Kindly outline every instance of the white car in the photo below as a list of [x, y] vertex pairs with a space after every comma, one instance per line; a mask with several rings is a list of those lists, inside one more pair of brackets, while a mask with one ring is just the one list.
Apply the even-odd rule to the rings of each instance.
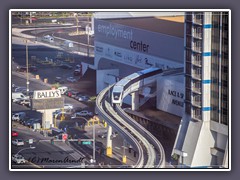
[[20, 112], [13, 114], [12, 119], [14, 121], [19, 121], [19, 120], [24, 118], [26, 115], [26, 113], [24, 112]]
[[74, 77], [68, 77], [67, 80], [68, 81], [73, 83], [77, 81]]
[[12, 100], [14, 101], [12, 102], [16, 103], [20, 103], [23, 99], [24, 98], [16, 98]]
[[16, 139], [12, 141], [12, 144], [18, 146], [24, 146], [24, 141], [21, 139]]
[[12, 161], [18, 164], [24, 164], [26, 162], [23, 156], [18, 154], [16, 154], [12, 156]]
[[20, 101], [19, 104], [23, 105], [28, 106], [30, 107], [31, 103], [29, 99], [24, 99]]
[[75, 117], [82, 116], [93, 116], [93, 113], [86, 110], [82, 110], [84, 111], [77, 112], [73, 115], [75, 115]]
[[64, 110], [68, 110], [73, 109], [73, 105], [69, 104], [64, 104]]

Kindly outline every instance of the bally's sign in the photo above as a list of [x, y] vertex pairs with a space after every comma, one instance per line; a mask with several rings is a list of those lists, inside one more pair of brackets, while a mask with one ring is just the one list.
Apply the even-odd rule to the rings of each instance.
[[60, 90], [37, 90], [39, 91], [34, 91], [34, 95], [33, 98], [36, 99], [43, 99], [56, 98], [60, 98], [61, 96]]

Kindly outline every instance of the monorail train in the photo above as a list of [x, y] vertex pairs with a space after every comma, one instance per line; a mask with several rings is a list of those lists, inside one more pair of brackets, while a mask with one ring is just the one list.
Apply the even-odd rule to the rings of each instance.
[[163, 70], [158, 68], [152, 68], [154, 67], [140, 71], [137, 72], [130, 75], [126, 77], [125, 77], [119, 81], [113, 86], [112, 93], [112, 104], [121, 104], [123, 98], [123, 94], [125, 90], [126, 90], [133, 84], [144, 79], [158, 74], [163, 72]]

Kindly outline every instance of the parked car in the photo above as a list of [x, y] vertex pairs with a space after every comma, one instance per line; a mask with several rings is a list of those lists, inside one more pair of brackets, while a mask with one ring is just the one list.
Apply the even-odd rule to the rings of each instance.
[[79, 69], [75, 69], [73, 73], [74, 76], [78, 76], [82, 74], [82, 71]]
[[62, 86], [57, 89], [60, 90], [61, 94], [65, 94], [66, 91], [68, 91], [68, 87], [64, 86]]
[[23, 125], [26, 126], [30, 126], [30, 125], [34, 120], [35, 122], [35, 118], [30, 118], [30, 119], [23, 122]]
[[80, 93], [77, 93], [75, 97], [73, 98], [77, 100], [80, 99], [78, 98], [84, 95]]
[[21, 139], [16, 139], [12, 141], [12, 144], [18, 146], [24, 146], [24, 141]]
[[61, 119], [62, 115], [66, 121], [67, 120], [71, 119], [71, 114], [67, 112], [59, 112], [57, 115], [56, 113], [54, 118], [59, 119]]
[[71, 90], [69, 89], [65, 91], [64, 94], [64, 95], [68, 96], [68, 95]]
[[71, 91], [71, 96], [69, 97], [75, 98], [78, 94], [78, 92], [76, 91]]
[[80, 96], [78, 99], [78, 101], [82, 102], [86, 102], [90, 99], [89, 98], [88, 96]]
[[78, 92], [74, 90], [71, 90], [67, 91], [67, 96], [71, 97], [75, 97], [78, 93]]
[[24, 95], [22, 92], [12, 92], [12, 100], [14, 103], [15, 99], [19, 98], [22, 99], [29, 99], [29, 97]]
[[24, 125], [26, 121], [30, 120], [30, 118], [29, 117], [25, 117], [21, 119], [20, 118], [19, 123]]
[[13, 99], [13, 102], [19, 104], [20, 104], [20, 102], [24, 99], [20, 98], [17, 98]]
[[29, 99], [22, 99], [19, 103], [19, 104], [24, 105], [30, 107], [31, 103]]
[[12, 117], [13, 122], [14, 121], [18, 121], [22, 119], [26, 116], [26, 113], [24, 112], [17, 112], [19, 113], [15, 113]]
[[60, 67], [64, 69], [71, 69], [74, 68], [70, 65], [66, 64], [62, 64]]
[[61, 78], [63, 77], [56, 77], [55, 80], [56, 83], [64, 84], [65, 81]]
[[26, 162], [23, 156], [18, 154], [16, 154], [12, 156], [12, 161], [18, 164], [24, 164]]
[[75, 69], [81, 69], [83, 67], [81, 66], [83, 65], [79, 64], [75, 66]]
[[11, 136], [13, 137], [17, 137], [18, 136], [18, 132], [16, 131], [12, 131]]
[[69, 104], [64, 104], [64, 110], [66, 110], [73, 109], [73, 105]]
[[85, 110], [82, 111], [74, 113], [74, 117], [83, 116], [93, 116], [93, 113], [89, 111]]
[[67, 81], [73, 83], [77, 81], [74, 77], [69, 77], [68, 76]]

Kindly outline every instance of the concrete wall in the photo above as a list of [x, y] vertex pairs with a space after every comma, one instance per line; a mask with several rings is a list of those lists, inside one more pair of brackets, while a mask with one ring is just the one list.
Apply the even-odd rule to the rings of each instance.
[[207, 122], [203, 122], [196, 146], [196, 147], [192, 161], [191, 165], [192, 167], [203, 166], [210, 166], [212, 161], [212, 156], [210, 152], [211, 148], [214, 147], [215, 140], [214, 139], [210, 130], [210, 125], [209, 121], [205, 121]]
[[116, 82], [116, 80], [115, 76], [119, 76], [119, 71], [118, 69], [114, 69], [108, 70], [110, 69], [107, 69], [103, 70], [97, 70], [96, 73], [97, 78], [96, 76], [97, 89], [96, 87], [97, 91], [97, 94], [109, 85], [110, 85]]

